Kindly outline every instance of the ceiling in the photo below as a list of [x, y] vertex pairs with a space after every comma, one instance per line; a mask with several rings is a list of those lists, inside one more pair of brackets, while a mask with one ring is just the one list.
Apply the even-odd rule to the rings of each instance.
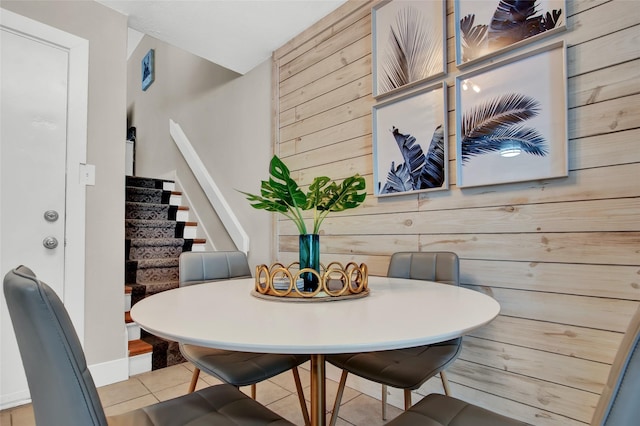
[[[344, 3], [346, 0], [166, 0], [95, 0], [106, 6], [127, 15], [129, 28], [151, 36], [241, 74], [246, 73], [270, 57], [272, 52]], [[135, 31], [130, 31], [130, 44], [136, 45], [141, 36], [135, 41]]]

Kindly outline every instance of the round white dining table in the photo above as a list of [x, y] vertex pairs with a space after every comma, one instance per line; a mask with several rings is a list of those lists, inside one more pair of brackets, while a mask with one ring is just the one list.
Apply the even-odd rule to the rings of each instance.
[[293, 302], [289, 300], [270, 300], [253, 296], [254, 282], [253, 278], [227, 280], [188, 286], [166, 291], [146, 298], [134, 305], [130, 312], [133, 320], [148, 332], [169, 340], [222, 349], [264, 353], [311, 354], [311, 421], [314, 426], [325, 424], [325, 355], [337, 353], [356, 353], [412, 347], [439, 342], [462, 336], [494, 319], [499, 314], [500, 306], [494, 299], [482, 293], [461, 287], [426, 281], [369, 276], [369, 294], [365, 297], [342, 300], [311, 302]]

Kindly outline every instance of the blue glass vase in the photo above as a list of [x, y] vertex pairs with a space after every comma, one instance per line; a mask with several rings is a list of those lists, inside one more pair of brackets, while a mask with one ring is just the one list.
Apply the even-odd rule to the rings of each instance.
[[[320, 255], [319, 234], [301, 234], [299, 237], [299, 257], [300, 269], [310, 268], [320, 273]], [[310, 272], [306, 272], [301, 275], [304, 281], [304, 291], [315, 291], [318, 287], [319, 284], [317, 276]]]

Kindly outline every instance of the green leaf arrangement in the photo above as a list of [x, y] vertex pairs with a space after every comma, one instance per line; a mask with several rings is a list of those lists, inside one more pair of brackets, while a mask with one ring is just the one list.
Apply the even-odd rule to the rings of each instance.
[[291, 177], [289, 169], [275, 154], [270, 162], [270, 177], [268, 181], [262, 181], [260, 195], [253, 194], [241, 191], [251, 203], [252, 207], [269, 211], [281, 213], [295, 223], [300, 234], [307, 234], [307, 228], [302, 214], [304, 210], [314, 210], [312, 234], [317, 234], [323, 221], [330, 212], [338, 212], [358, 207], [366, 198], [365, 178], [358, 174], [344, 179], [340, 185], [326, 176], [316, 177], [309, 187], [307, 193], [303, 192], [295, 180]]

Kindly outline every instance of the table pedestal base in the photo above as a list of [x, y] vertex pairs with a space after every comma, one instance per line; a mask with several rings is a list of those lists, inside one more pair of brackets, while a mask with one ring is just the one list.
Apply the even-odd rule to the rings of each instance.
[[314, 355], [311, 355], [311, 363], [310, 367], [311, 377], [311, 426], [324, 426], [326, 423], [326, 403], [325, 380], [326, 376], [325, 365], [325, 356], [321, 354]]

